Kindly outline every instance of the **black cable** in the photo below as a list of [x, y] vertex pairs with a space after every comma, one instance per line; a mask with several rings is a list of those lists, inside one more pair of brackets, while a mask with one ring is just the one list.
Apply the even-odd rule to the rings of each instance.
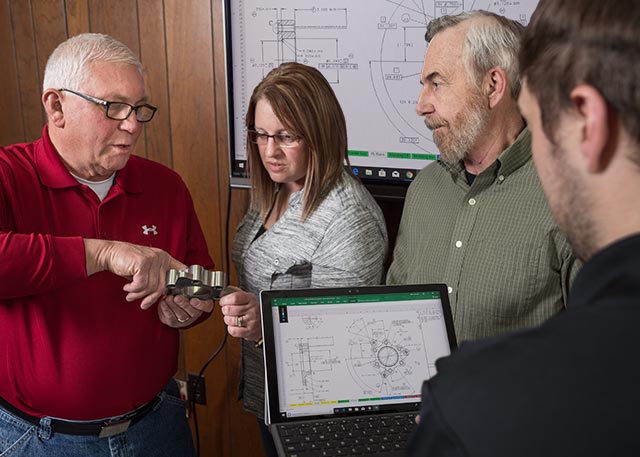
[[200, 456], [200, 446], [199, 429], [197, 420], [196, 405], [196, 393], [198, 390], [199, 385], [205, 371], [210, 364], [220, 352], [223, 348], [227, 340], [227, 327], [225, 324], [223, 339], [218, 347], [206, 362], [205, 362], [197, 376], [192, 392], [192, 397], [191, 399], [195, 433], [196, 437], [196, 443], [197, 451], [196, 456]]
[[[191, 400], [196, 444], [196, 456], [200, 457], [200, 445], [199, 428], [197, 420], [196, 403], [196, 393], [205, 371], [211, 363], [224, 347], [226, 343], [228, 334], [227, 326], [225, 323], [224, 328], [224, 336], [219, 346], [204, 364], [199, 372], [193, 387]], [[229, 186], [226, 213], [225, 240], [225, 256], [227, 271], [228, 273], [230, 270], [229, 239], [230, 214], [231, 200], [231, 195], [232, 187]]]

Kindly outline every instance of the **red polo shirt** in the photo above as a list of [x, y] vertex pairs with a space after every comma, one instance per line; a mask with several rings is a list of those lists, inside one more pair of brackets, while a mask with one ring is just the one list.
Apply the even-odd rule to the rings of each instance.
[[31, 144], [19, 144], [0, 149], [0, 396], [27, 414], [78, 420], [90, 420], [118, 415], [134, 409], [154, 398], [177, 370], [178, 331], [160, 323], [155, 306], [145, 312], [139, 308], [140, 302], [126, 302], [123, 287], [128, 281], [107, 271], [87, 277], [83, 238], [118, 240], [160, 248], [187, 265], [198, 264], [211, 268], [213, 264], [187, 188], [179, 176], [167, 167], [133, 155], [124, 169], [117, 173], [114, 184], [102, 202], [89, 187], [77, 182], [66, 169], [50, 140], [45, 126], [42, 138]]

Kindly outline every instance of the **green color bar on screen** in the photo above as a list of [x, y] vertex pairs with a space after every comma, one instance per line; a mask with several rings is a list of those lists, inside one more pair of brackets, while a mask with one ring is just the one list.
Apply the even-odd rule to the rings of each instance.
[[411, 155], [411, 159], [420, 160], [430, 160], [434, 161], [437, 160], [437, 155], [433, 154], [424, 154], [412, 153]]
[[411, 159], [412, 154], [410, 153], [392, 152], [388, 152], [387, 155], [388, 158], [399, 159]]

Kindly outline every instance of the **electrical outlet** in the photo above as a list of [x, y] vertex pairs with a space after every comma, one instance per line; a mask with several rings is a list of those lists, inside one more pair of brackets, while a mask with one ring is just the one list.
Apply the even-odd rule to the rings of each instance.
[[178, 386], [179, 390], [180, 398], [184, 401], [188, 401], [189, 397], [188, 386], [186, 381], [182, 379], [180, 379], [176, 377], [174, 379]]
[[196, 380], [198, 379], [198, 375], [193, 373], [188, 373], [188, 384], [189, 398], [195, 398], [195, 403], [205, 405], [206, 403], [206, 397], [205, 376], [201, 377], [196, 390], [195, 388]]

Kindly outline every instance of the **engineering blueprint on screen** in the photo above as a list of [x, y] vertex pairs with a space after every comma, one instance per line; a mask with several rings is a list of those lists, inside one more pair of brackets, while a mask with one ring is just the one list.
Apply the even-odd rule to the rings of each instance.
[[236, 157], [246, 158], [243, 124], [248, 100], [255, 85], [273, 68], [284, 62], [295, 61], [318, 68], [331, 83], [345, 112], [348, 128], [350, 158], [353, 165], [372, 166], [418, 170], [437, 157], [438, 152], [422, 119], [414, 113], [420, 89], [419, 80], [426, 45], [424, 38], [427, 23], [435, 17], [471, 10], [484, 9], [517, 20], [526, 25], [538, 0], [232, 0], [231, 4], [235, 134]]
[[436, 373], [435, 360], [450, 353], [440, 301], [434, 300], [428, 305], [408, 302], [389, 303], [385, 302], [361, 304], [355, 309], [339, 304], [310, 310], [308, 306], [288, 307], [288, 322], [276, 326], [277, 353], [283, 356], [277, 361], [281, 407], [294, 416], [299, 409], [312, 409], [319, 414], [343, 406], [393, 403], [419, 401], [422, 382]]

